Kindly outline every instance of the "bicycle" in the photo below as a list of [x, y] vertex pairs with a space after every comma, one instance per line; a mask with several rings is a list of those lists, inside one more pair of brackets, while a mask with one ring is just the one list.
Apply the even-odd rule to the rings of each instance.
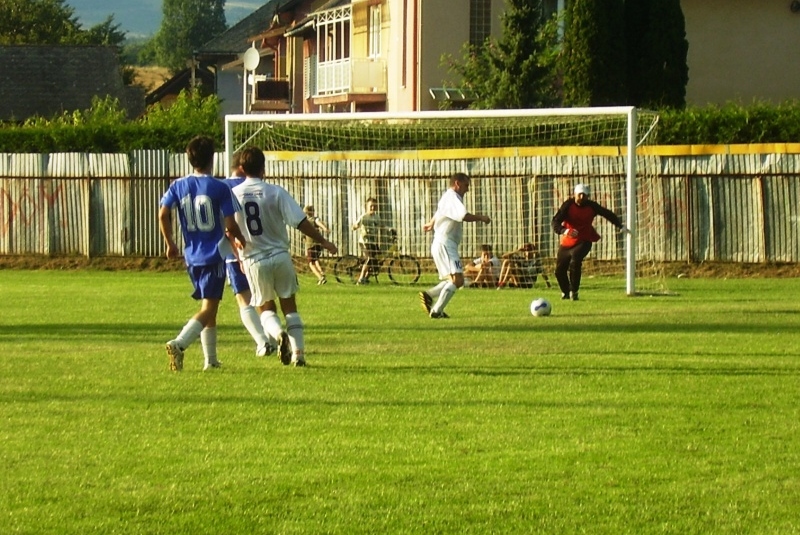
[[[408, 285], [416, 283], [419, 279], [421, 274], [420, 262], [413, 256], [399, 253], [396, 233], [392, 232], [390, 239], [390, 245], [388, 249], [375, 259], [375, 263], [369, 269], [367, 277], [377, 283], [379, 274], [385, 271], [392, 283]], [[363, 266], [366, 261], [365, 257], [358, 257], [354, 255], [347, 254], [338, 258], [334, 264], [333, 270], [336, 280], [341, 283], [356, 283], [360, 276]]]

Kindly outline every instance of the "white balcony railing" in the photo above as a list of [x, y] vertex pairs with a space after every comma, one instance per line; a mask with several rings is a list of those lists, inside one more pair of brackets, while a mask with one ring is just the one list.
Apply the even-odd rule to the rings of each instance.
[[349, 93], [385, 93], [387, 86], [387, 72], [385, 60], [366, 58], [348, 58], [334, 61], [317, 63], [316, 74], [316, 90], [311, 92], [315, 96], [328, 96]]

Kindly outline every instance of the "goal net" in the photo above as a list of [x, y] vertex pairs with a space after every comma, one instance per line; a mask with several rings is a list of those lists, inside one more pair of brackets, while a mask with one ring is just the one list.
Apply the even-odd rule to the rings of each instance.
[[[224, 124], [227, 162], [242, 146], [257, 146], [265, 151], [267, 159], [266, 179], [285, 187], [301, 205], [314, 205], [317, 214], [331, 230], [330, 239], [339, 246], [340, 254], [359, 254], [358, 237], [352, 226], [365, 211], [368, 200], [376, 200], [383, 223], [396, 230], [398, 250], [419, 259], [425, 273], [436, 274], [430, 258], [430, 237], [421, 230], [432, 214], [453, 173], [462, 171], [471, 177], [471, 188], [464, 201], [469, 212], [490, 215], [492, 224], [465, 224], [461, 252], [464, 262], [479, 256], [482, 244], [490, 244], [497, 257], [531, 243], [537, 248], [547, 274], [556, 288], [552, 273], [560, 239], [551, 229], [552, 216], [578, 183], [590, 185], [593, 199], [618, 214], [632, 233], [620, 235], [609, 222], [599, 216], [594, 223], [602, 237], [584, 262], [584, 286], [590, 285], [592, 277], [616, 277], [628, 295], [665, 293], [667, 289], [661, 265], [664, 224], [657, 162], [647, 155], [647, 145], [654, 144], [658, 115], [629, 107], [522, 110], [452, 111], [441, 112], [260, 115], [228, 115]], [[293, 253], [300, 258], [304, 255], [303, 239], [294, 235]]]

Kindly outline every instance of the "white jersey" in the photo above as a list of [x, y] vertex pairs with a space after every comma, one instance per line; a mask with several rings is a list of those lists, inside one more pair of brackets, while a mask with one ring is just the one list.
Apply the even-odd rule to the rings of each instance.
[[248, 178], [231, 190], [241, 205], [241, 210], [237, 212], [235, 218], [246, 239], [247, 245], [240, 253], [243, 259], [257, 260], [288, 252], [290, 243], [287, 227], [297, 228], [306, 216], [302, 209], [286, 190], [279, 186], [267, 183], [260, 179]]
[[454, 190], [451, 188], [444, 192], [438, 204], [436, 212], [434, 215], [434, 242], [451, 242], [457, 246], [461, 242], [463, 231], [463, 220], [467, 213], [467, 209], [463, 203], [462, 197]]

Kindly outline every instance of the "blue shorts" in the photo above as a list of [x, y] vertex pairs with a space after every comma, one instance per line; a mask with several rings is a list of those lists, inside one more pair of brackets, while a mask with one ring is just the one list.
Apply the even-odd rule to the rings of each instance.
[[228, 282], [232, 289], [234, 294], [237, 295], [245, 291], [249, 291], [250, 289], [248, 281], [245, 274], [242, 271], [239, 262], [230, 262], [226, 263], [226, 270]]
[[194, 287], [194, 291], [192, 297], [196, 300], [204, 299], [221, 300], [223, 295], [225, 284], [225, 270], [224, 261], [217, 264], [213, 264], [204, 266], [188, 266], [187, 271]]

